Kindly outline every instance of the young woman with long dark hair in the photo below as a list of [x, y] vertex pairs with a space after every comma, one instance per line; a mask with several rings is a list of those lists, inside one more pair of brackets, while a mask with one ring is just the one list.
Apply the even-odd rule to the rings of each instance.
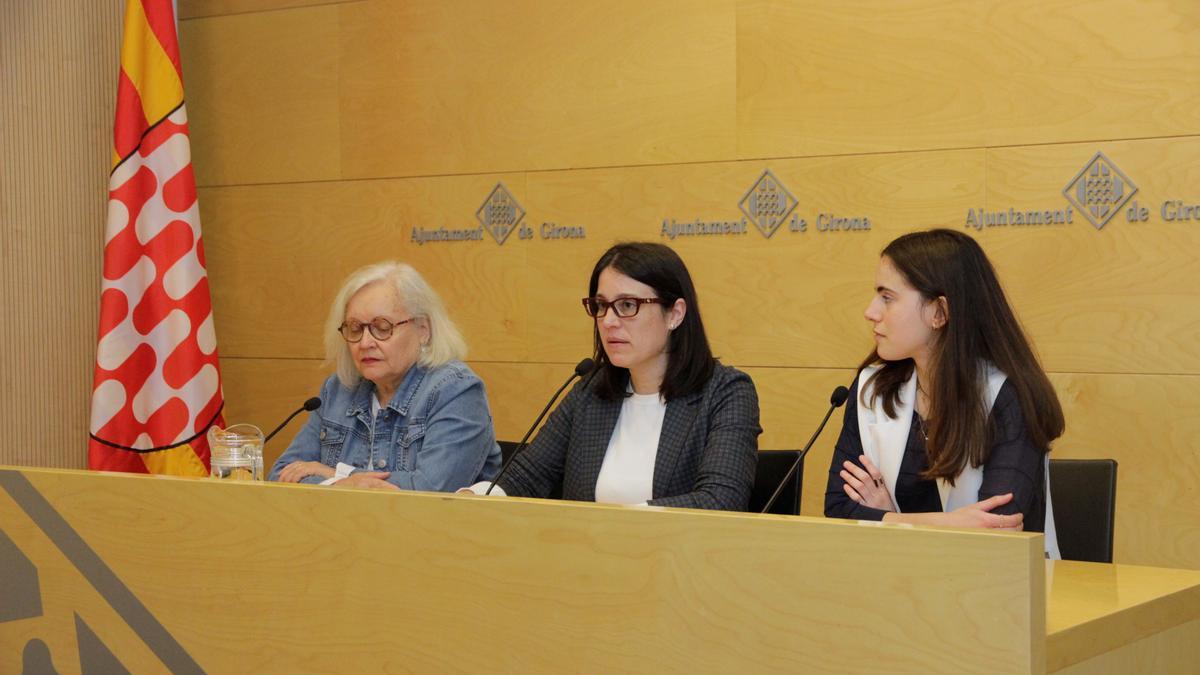
[[1049, 445], [1065, 431], [1063, 413], [1055, 393], [1003, 292], [995, 271], [978, 243], [971, 236], [951, 230], [937, 229], [900, 236], [883, 250], [877, 269], [874, 296], [864, 315], [872, 326], [876, 347], [863, 363], [851, 393], [829, 474], [824, 513], [833, 517], [966, 527], [981, 527], [1046, 532], [1047, 553], [1058, 555], [1047, 480]]

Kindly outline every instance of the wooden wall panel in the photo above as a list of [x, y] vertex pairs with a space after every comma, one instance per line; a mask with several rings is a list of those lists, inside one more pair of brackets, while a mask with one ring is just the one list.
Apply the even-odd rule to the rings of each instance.
[[738, 152], [741, 157], [783, 156], [1033, 144], [1193, 134], [1200, 132], [1200, 40], [1195, 3], [1181, 2], [1149, 4], [1114, 0], [939, 2], [908, 0], [900, 2], [796, 3], [773, 0], [746, 0], [738, 5]]
[[283, 10], [309, 6], [326, 5], [349, 2], [361, 2], [365, 0], [179, 0], [176, 2], [179, 19], [185, 19], [269, 11]]
[[733, 153], [735, 133], [735, 1], [725, 0], [697, 5], [686, 0], [626, 0], [557, 6], [531, 0], [499, 3], [470, 0], [459, 2], [372, 2], [343, 6], [341, 16], [343, 136], [342, 165], [345, 177], [370, 177], [695, 161], [728, 157]]
[[368, 263], [399, 258], [417, 267], [442, 296], [454, 320], [468, 337], [472, 358], [492, 360], [527, 360], [524, 310], [525, 250], [516, 246], [498, 247], [490, 240], [417, 245], [410, 243], [412, 226], [431, 229], [479, 227], [473, 214], [499, 180], [521, 193], [523, 179], [500, 175], [452, 177], [398, 181], [369, 181], [208, 189], [200, 189], [201, 217], [223, 225], [206, 230], [206, 247], [213, 286], [215, 322], [221, 353], [236, 356], [324, 358], [322, 331], [329, 305], [343, 280], [352, 271]]
[[338, 99], [339, 63], [337, 50], [339, 10], [335, 3], [319, 6], [189, 20], [180, 23], [180, 46], [192, 139], [209, 139], [191, 144], [197, 185], [262, 183], [339, 178], [340, 122]]
[[[901, 232], [939, 225], [973, 233], [989, 252], [1067, 407], [1068, 432], [1055, 448], [1056, 457], [1113, 456], [1121, 462], [1116, 556], [1121, 561], [1196, 567], [1200, 549], [1187, 492], [1195, 481], [1200, 320], [1193, 273], [1200, 218], [1169, 223], [1158, 210], [1165, 199], [1200, 205], [1199, 10], [1194, 3], [977, 2], [817, 3], [741, 0], [706, 5], [577, 3], [548, 18], [540, 5], [369, 1], [185, 21], [185, 69], [188, 73], [200, 191], [230, 416], [270, 426], [317, 389], [326, 305], [346, 272], [371, 261], [397, 257], [415, 264], [442, 294], [471, 345], [470, 363], [486, 381], [500, 437], [518, 437], [547, 397], [591, 346], [590, 325], [579, 305], [594, 259], [616, 240], [667, 241], [694, 271], [715, 352], [754, 376], [763, 402], [764, 448], [798, 447], [811, 434], [834, 384], [845, 381], [871, 345], [863, 314], [880, 248]], [[1067, 208], [1066, 186], [1099, 150], [1133, 181], [1148, 218], [1132, 223], [1121, 213], [1099, 230], [1076, 210], [1070, 225], [973, 229], [968, 213]], [[738, 203], [767, 168], [793, 196], [809, 231], [780, 229], [767, 239], [750, 223], [745, 235], [664, 238], [662, 221], [741, 221]], [[530, 238], [416, 244], [411, 228], [476, 228], [476, 212], [496, 183], [503, 183], [524, 209]], [[804, 511], [819, 514], [837, 419], [808, 458]], [[870, 217], [870, 231], [817, 232], [818, 213]], [[552, 240], [541, 236], [542, 224], [586, 227], [586, 239]], [[269, 129], [267, 113], [285, 109], [292, 117]], [[264, 44], [279, 52], [259, 64]]]
[[[1022, 318], [1051, 371], [1144, 372], [1198, 372], [1200, 353], [1192, 336], [1200, 325], [1190, 282], [1193, 259], [1176, 253], [1200, 247], [1200, 230], [1190, 222], [1165, 222], [1158, 213], [1161, 200], [1186, 196], [1196, 178], [1200, 139], [1175, 139], [988, 151], [962, 151], [426, 178], [201, 190], [202, 215], [225, 224], [208, 236], [222, 351], [234, 356], [321, 357], [319, 333], [328, 302], [345, 274], [365, 262], [396, 256], [418, 266], [442, 294], [469, 338], [475, 360], [576, 362], [590, 347], [590, 326], [578, 306], [594, 261], [613, 241], [642, 239], [669, 241], [692, 266], [716, 352], [736, 363], [773, 366], [843, 368], [855, 366], [871, 347], [862, 312], [870, 298], [878, 252], [895, 236], [920, 227], [940, 226], [973, 231], [991, 254]], [[1066, 209], [1062, 190], [1100, 147], [1140, 184], [1135, 199], [1151, 206], [1150, 222], [1130, 224], [1120, 214], [1099, 232], [1076, 211], [1072, 225], [964, 229], [969, 210]], [[751, 224], [745, 236], [662, 238], [662, 219], [741, 219], [737, 203], [765, 167], [770, 169], [798, 200], [796, 212], [809, 220], [808, 232], [793, 232], [783, 225], [767, 240]], [[413, 243], [413, 227], [478, 228], [473, 214], [497, 182], [503, 182], [528, 212], [531, 241], [513, 235], [501, 246], [484, 233], [482, 241]], [[818, 232], [815, 221], [820, 212], [871, 217], [870, 232]], [[587, 240], [553, 240], [540, 237], [542, 223], [585, 226]], [[264, 327], [287, 324], [298, 330], [272, 331]]]
[[[1137, 187], [1129, 203], [1099, 231], [1076, 210], [1074, 226], [1043, 228], [989, 228], [980, 233], [981, 242], [993, 255], [1014, 301], [1050, 369], [1067, 371], [1195, 374], [1200, 372], [1200, 305], [1196, 304], [1195, 253], [1200, 247], [1200, 219], [1167, 222], [1162, 215], [1162, 202], [1180, 199], [1190, 206], [1200, 201], [1196, 186], [1200, 184], [1200, 138], [1058, 145], [1050, 147], [989, 149], [986, 209], [992, 210], [1061, 208], [1067, 203], [1060, 190], [1100, 151]], [[1146, 222], [1129, 222], [1125, 214], [1135, 203], [1149, 212]]]
[[85, 467], [98, 317], [101, 263], [121, 27], [121, 3], [100, 3], [89, 0], [48, 0], [44, 2], [0, 2], [0, 178], [0, 417], [5, 433], [0, 445], [0, 463], [75, 468]]

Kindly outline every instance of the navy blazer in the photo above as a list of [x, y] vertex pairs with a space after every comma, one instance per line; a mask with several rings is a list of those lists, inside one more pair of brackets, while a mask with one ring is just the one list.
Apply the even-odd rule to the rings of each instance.
[[[655, 463], [651, 505], [746, 511], [754, 482], [757, 458], [757, 439], [760, 433], [757, 393], [751, 379], [741, 371], [717, 364], [711, 378], [701, 391], [667, 402]], [[516, 456], [498, 485], [510, 496], [545, 497], [561, 484], [563, 499], [594, 502], [596, 482], [621, 410], [623, 400], [607, 401], [598, 397], [589, 379], [577, 384], [553, 413], [527, 449]]]

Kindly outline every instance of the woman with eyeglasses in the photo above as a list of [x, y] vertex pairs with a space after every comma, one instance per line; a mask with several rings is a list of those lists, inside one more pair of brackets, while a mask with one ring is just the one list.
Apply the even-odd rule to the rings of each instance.
[[337, 368], [320, 389], [322, 403], [271, 469], [271, 481], [447, 492], [496, 475], [502, 462], [482, 381], [462, 361], [467, 347], [437, 294], [411, 266], [393, 261], [367, 266], [351, 274], [335, 297], [326, 326], [325, 343], [327, 358]]
[[1057, 396], [1007, 300], [991, 263], [975, 239], [957, 231], [938, 229], [902, 235], [884, 248], [876, 271], [875, 294], [864, 314], [872, 326], [876, 348], [864, 361], [851, 394], [829, 472], [825, 516], [891, 522], [1045, 532], [1047, 555], [1058, 557], [1048, 482], [1048, 453], [1052, 442], [1064, 432], [1064, 417]]
[[[655, 243], [621, 243], [607, 250], [594, 266], [583, 308], [593, 322], [595, 370], [572, 389], [528, 447], [516, 457], [491, 494], [545, 498], [560, 487], [563, 499], [615, 503], [731, 510], [746, 510], [754, 481], [760, 425], [756, 390], [748, 375], [719, 363], [711, 354], [692, 281], [683, 261], [671, 248]], [[482, 494], [490, 483], [484, 482], [471, 487]]]

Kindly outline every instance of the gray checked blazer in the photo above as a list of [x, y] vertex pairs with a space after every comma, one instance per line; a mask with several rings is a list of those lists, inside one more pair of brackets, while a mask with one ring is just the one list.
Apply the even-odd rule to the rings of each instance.
[[[701, 391], [668, 402], [655, 462], [651, 505], [746, 511], [754, 482], [757, 458], [757, 437], [761, 433], [757, 393], [748, 375], [718, 363], [710, 380]], [[576, 385], [544, 425], [530, 445], [512, 460], [512, 465], [498, 483], [509, 496], [546, 497], [560, 484], [564, 500], [594, 501], [596, 482], [623, 403], [598, 398], [587, 379]]]

